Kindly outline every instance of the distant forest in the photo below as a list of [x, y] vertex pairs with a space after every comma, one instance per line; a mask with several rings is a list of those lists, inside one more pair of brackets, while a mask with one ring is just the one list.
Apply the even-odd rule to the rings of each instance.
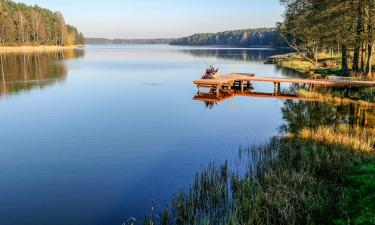
[[259, 46], [282, 47], [287, 47], [285, 40], [283, 40], [279, 34], [278, 30], [275, 28], [259, 28], [257, 29], [250, 29], [229, 31], [216, 33], [209, 33], [195, 34], [191, 36], [179, 39], [174, 40], [169, 44], [176, 45], [182, 45], [205, 46], [225, 46], [244, 47]]
[[117, 39], [95, 38], [85, 38], [87, 44], [165, 44], [176, 45], [199, 46], [222, 46], [245, 47], [259, 46], [276, 47], [288, 47], [288, 46], [284, 39], [282, 39], [277, 29], [275, 28], [260, 28], [256, 29], [250, 29], [238, 30], [215, 33], [205, 33], [195, 34], [191, 36], [182, 38], [174, 39]]
[[47, 9], [42, 8], [38, 6], [28, 6], [22, 3], [18, 3], [8, 0], [0, 0], [0, 45], [7, 46], [36, 45], [51, 45], [62, 46], [79, 45], [84, 44], [84, 37], [75, 27], [65, 24], [63, 15], [59, 12], [53, 12]]
[[168, 44], [174, 40], [176, 39], [116, 39], [96, 38], [86, 38], [86, 43], [89, 44]]

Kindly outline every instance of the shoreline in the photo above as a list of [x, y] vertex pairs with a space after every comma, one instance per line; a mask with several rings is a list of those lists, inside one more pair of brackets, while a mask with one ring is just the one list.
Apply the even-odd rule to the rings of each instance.
[[[307, 97], [322, 100], [329, 104], [348, 104], [352, 103], [368, 107], [375, 107], [375, 87], [370, 87], [368, 88], [362, 88], [358, 90], [350, 91], [346, 88], [339, 90], [329, 92], [325, 92], [321, 90], [312, 90], [310, 91], [301, 89], [298, 95], [301, 97]], [[285, 57], [275, 62], [276, 65], [282, 68], [293, 70], [300, 74], [304, 79], [315, 79], [324, 74], [318, 73], [313, 69], [314, 65], [306, 60], [297, 56], [292, 57]], [[339, 76], [332, 71], [336, 68], [322, 68], [317, 70], [326, 71], [331, 74], [325, 74], [325, 78], [320, 79], [328, 79], [328, 76], [332, 75], [335, 76]], [[322, 60], [335, 60], [334, 58], [324, 57], [323, 56]], [[373, 82], [375, 77], [373, 78], [368, 78]], [[357, 80], [364, 80], [361, 78]]]
[[42, 45], [38, 46], [0, 46], [0, 53], [14, 53], [41, 52], [58, 51], [62, 50], [77, 49], [83, 48], [86, 46], [84, 45], [64, 46], [55, 46], [45, 45]]

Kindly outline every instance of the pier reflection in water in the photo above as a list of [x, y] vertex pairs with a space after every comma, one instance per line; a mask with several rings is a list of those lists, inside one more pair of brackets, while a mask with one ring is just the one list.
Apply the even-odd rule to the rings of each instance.
[[1, 77], [0, 82], [0, 96], [11, 95], [16, 94], [21, 91], [31, 90], [37, 88], [41, 89], [59, 82], [63, 82], [66, 78], [68, 70], [64, 60], [79, 58], [84, 56], [84, 50], [72, 49], [49, 52], [36, 52], [14, 53], [0, 53], [0, 73]]
[[295, 133], [305, 127], [314, 129], [320, 126], [331, 126], [337, 129], [340, 125], [345, 124], [352, 128], [357, 126], [367, 128], [375, 131], [375, 109], [372, 107], [366, 107], [355, 104], [328, 104], [319, 99], [309, 98], [303, 98], [293, 93], [298, 89], [296, 86], [291, 86], [288, 90], [278, 94], [261, 92], [253, 92], [251, 87], [242, 91], [234, 89], [230, 90], [220, 90], [219, 95], [213, 91], [203, 92], [199, 92], [192, 100], [204, 102], [205, 106], [210, 109], [222, 102], [238, 97], [261, 98], [269, 98], [277, 100], [283, 100], [282, 114], [283, 118], [286, 123], [281, 126], [280, 130], [283, 132], [290, 132]]

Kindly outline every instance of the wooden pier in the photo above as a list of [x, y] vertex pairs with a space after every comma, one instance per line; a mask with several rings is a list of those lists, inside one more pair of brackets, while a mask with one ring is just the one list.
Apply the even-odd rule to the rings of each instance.
[[375, 87], [375, 82], [369, 81], [357, 81], [341, 79], [311, 79], [289, 78], [265, 77], [256, 77], [254, 74], [236, 73], [225, 75], [221, 75], [216, 79], [199, 79], [192, 82], [197, 85], [198, 89], [198, 93], [200, 93], [201, 88], [209, 88], [213, 90], [213, 92], [219, 95], [219, 91], [224, 89], [229, 90], [233, 89], [237, 87], [243, 92], [245, 88], [250, 88], [253, 82], [264, 82], [273, 83], [274, 87], [274, 94], [280, 94], [280, 89], [281, 83], [298, 84], [314, 86], [346, 87], [346, 88], [355, 87], [361, 87], [365, 88], [370, 87]]

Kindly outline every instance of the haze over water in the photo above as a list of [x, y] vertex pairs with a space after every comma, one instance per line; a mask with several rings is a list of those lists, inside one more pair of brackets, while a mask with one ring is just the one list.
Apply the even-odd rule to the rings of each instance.
[[[0, 88], [1, 93], [0, 104], [0, 150], [0, 224], [77, 225], [121, 224], [131, 217], [142, 220], [145, 214], [150, 213], [152, 207], [167, 201], [178, 190], [191, 184], [196, 172], [212, 161], [219, 162], [232, 158], [237, 152], [238, 147], [264, 143], [281, 130], [293, 129], [305, 123], [305, 116], [309, 116], [309, 127], [321, 124], [350, 123], [354, 121], [352, 109], [345, 107], [328, 106], [324, 104], [271, 99], [238, 97], [207, 108], [203, 102], [192, 100], [198, 91], [191, 81], [200, 77], [207, 64], [219, 67], [222, 73], [237, 72], [254, 73], [258, 76], [296, 76], [294, 74], [263, 63], [264, 58], [277, 53], [269, 49], [235, 49], [147, 46], [89, 46], [84, 50], [51, 53], [2, 55], [5, 67]], [[274, 86], [267, 84], [254, 84], [256, 91], [272, 92]], [[370, 118], [369, 124], [375, 124]]]

